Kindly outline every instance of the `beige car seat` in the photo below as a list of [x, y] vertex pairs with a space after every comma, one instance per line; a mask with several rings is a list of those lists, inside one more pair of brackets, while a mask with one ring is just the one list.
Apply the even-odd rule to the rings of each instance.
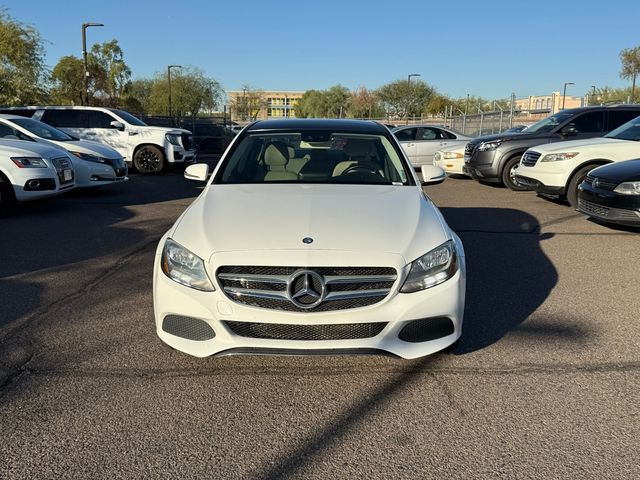
[[291, 172], [286, 169], [289, 159], [289, 154], [287, 146], [282, 142], [274, 142], [266, 147], [264, 154], [264, 162], [267, 169], [264, 179], [265, 182], [274, 181], [281, 181], [298, 180], [298, 174]]

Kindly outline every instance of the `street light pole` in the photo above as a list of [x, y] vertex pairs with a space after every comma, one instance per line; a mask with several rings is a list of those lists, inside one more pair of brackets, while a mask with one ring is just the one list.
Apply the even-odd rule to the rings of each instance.
[[247, 90], [246, 87], [243, 87], [243, 105], [242, 120], [246, 121], [247, 115], [247, 107], [246, 94]]
[[105, 25], [100, 23], [94, 23], [91, 22], [87, 23], [82, 23], [82, 44], [83, 66], [84, 73], [83, 90], [83, 94], [80, 102], [84, 105], [88, 103], [88, 77], [89, 75], [87, 63], [86, 31], [87, 27], [101, 27]]
[[563, 91], [563, 95], [562, 110], [566, 109], [565, 108], [566, 92], [567, 85], [576, 85], [572, 82], [565, 82], [564, 85]]
[[[418, 77], [422, 75], [418, 73], [412, 73], [414, 74], [409, 74], [407, 77], [408, 89], [408, 93], [409, 97], [411, 95], [410, 91], [411, 81], [411, 77]], [[406, 120], [406, 124], [408, 124], [408, 120], [410, 119], [408, 117], [409, 113], [408, 109], [409, 105], [409, 101], [407, 105]]]
[[171, 68], [182, 68], [182, 66], [180, 65], [168, 65], [167, 69], [168, 77], [168, 101], [169, 113], [169, 117], [172, 117], [172, 104], [171, 83]]

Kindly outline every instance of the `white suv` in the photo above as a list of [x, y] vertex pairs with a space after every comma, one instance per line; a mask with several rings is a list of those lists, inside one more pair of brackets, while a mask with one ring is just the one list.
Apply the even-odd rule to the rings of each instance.
[[518, 183], [542, 194], [566, 197], [572, 207], [577, 208], [578, 200], [578, 187], [589, 171], [597, 167], [608, 163], [633, 159], [640, 157], [640, 116], [619, 127], [603, 137], [541, 145], [531, 148], [524, 153], [516, 172], [515, 178]]
[[0, 215], [9, 212], [16, 202], [35, 200], [55, 195], [71, 189], [75, 186], [75, 176], [71, 160], [68, 153], [60, 149], [45, 145], [27, 141], [2, 139], [0, 143]]
[[28, 116], [58, 128], [78, 138], [95, 141], [109, 145], [115, 149], [141, 173], [156, 173], [162, 171], [167, 163], [194, 163], [196, 156], [192, 133], [184, 129], [149, 126], [136, 117], [125, 111], [109, 108], [81, 106], [46, 106], [48, 107], [5, 108], [2, 112]]

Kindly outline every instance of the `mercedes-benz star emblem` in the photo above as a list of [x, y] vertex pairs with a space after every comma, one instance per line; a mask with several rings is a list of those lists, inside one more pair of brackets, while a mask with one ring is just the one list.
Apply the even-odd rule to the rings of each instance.
[[599, 180], [598, 178], [594, 178], [592, 182], [592, 187], [594, 188], [598, 188], [599, 186]]
[[319, 305], [324, 299], [326, 295], [326, 285], [322, 276], [315, 272], [310, 270], [300, 270], [293, 273], [289, 278], [287, 289], [287, 294], [291, 302], [298, 307], [304, 309], [311, 309]]

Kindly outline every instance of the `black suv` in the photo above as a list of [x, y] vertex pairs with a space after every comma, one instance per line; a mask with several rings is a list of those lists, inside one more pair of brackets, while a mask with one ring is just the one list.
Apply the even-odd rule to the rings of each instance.
[[466, 145], [464, 159], [465, 163], [463, 170], [472, 177], [483, 182], [503, 184], [513, 190], [527, 190], [515, 182], [514, 176], [522, 155], [528, 149], [537, 145], [567, 140], [575, 140], [594, 137], [600, 137], [628, 121], [640, 116], [640, 105], [616, 105], [606, 106], [587, 107], [563, 110], [532, 125], [520, 133], [504, 133], [475, 138]]

